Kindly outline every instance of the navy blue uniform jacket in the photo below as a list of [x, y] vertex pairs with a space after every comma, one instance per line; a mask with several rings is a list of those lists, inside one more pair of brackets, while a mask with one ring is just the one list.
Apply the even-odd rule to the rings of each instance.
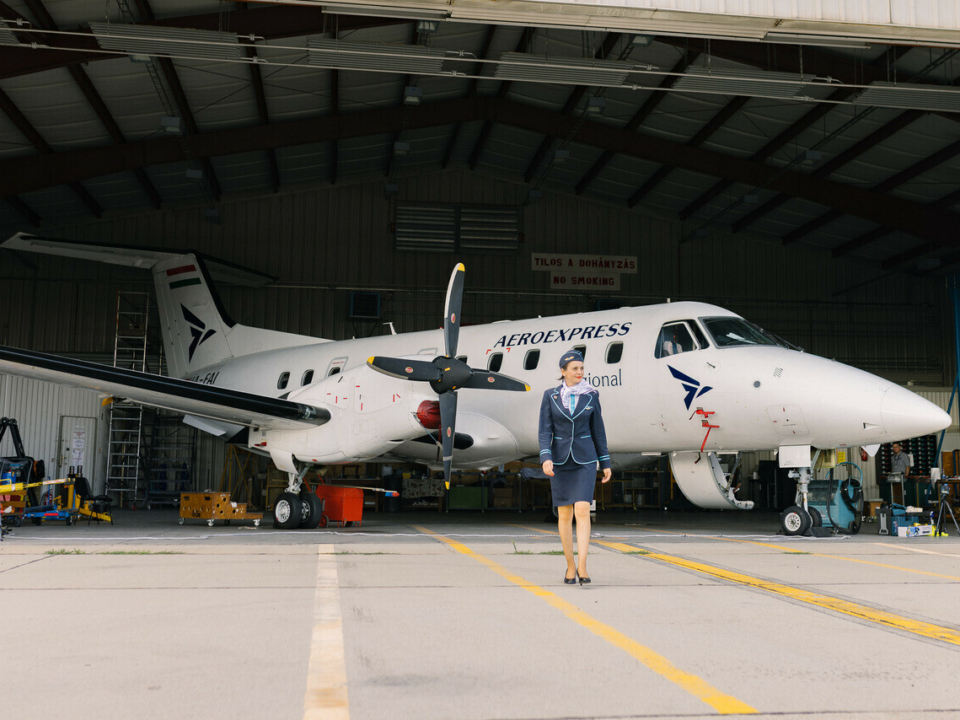
[[599, 462], [601, 468], [606, 469], [611, 467], [598, 393], [594, 392], [578, 396], [572, 415], [561, 403], [560, 385], [544, 392], [540, 409], [539, 430], [540, 461], [552, 460], [556, 466], [562, 464], [572, 457], [577, 464], [586, 465]]

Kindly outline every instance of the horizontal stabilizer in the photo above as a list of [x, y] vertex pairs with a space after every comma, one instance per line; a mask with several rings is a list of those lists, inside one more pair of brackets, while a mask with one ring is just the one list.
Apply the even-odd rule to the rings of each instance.
[[167, 409], [203, 418], [249, 427], [283, 430], [300, 430], [326, 423], [330, 418], [330, 412], [323, 408], [162, 376], [0, 346], [0, 372], [32, 378], [95, 391], [107, 395], [124, 398], [143, 405]]
[[156, 263], [191, 254], [202, 261], [212, 280], [219, 283], [260, 287], [277, 279], [273, 276], [188, 250], [151, 248], [86, 243], [55, 238], [48, 238], [27, 233], [17, 233], [0, 245], [4, 249], [26, 252], [32, 252], [93, 261], [148, 270], [153, 268]]

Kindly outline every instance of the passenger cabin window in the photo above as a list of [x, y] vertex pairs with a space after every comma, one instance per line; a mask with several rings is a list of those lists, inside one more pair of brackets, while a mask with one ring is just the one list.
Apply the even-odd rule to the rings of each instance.
[[573, 347], [573, 350], [580, 352], [583, 357], [586, 361], [587, 350], [586, 345], [578, 345]]
[[290, 372], [283, 372], [279, 377], [277, 384], [277, 388], [281, 390], [286, 389], [289, 381], [290, 376]]
[[741, 318], [733, 317], [712, 317], [701, 319], [706, 329], [713, 339], [716, 347], [721, 348], [750, 345], [758, 345], [775, 346], [780, 345], [777, 341], [760, 328]]
[[533, 370], [537, 368], [540, 355], [540, 349], [531, 349], [526, 353], [524, 361], [524, 370]]
[[655, 357], [660, 358], [700, 349], [685, 322], [665, 323], [659, 334], [655, 351]]
[[342, 368], [340, 366], [336, 366], [336, 367], [331, 368], [328, 374], [328, 377], [335, 375], [340, 373]]
[[606, 362], [609, 364], [616, 364], [621, 360], [623, 351], [623, 342], [615, 342], [608, 345], [606, 353]]
[[313, 380], [314, 374], [314, 370], [310, 369], [305, 372], [304, 373], [301, 380], [301, 386], [309, 385]]
[[503, 353], [494, 353], [489, 357], [487, 369], [492, 372], [496, 372], [500, 371], [502, 365], [503, 357]]

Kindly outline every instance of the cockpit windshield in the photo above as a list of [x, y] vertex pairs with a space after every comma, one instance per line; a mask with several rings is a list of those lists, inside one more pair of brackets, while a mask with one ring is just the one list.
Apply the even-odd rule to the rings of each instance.
[[714, 340], [716, 347], [721, 348], [750, 345], [760, 345], [789, 347], [787, 343], [780, 340], [776, 336], [741, 318], [733, 317], [710, 317], [701, 319], [701, 321]]

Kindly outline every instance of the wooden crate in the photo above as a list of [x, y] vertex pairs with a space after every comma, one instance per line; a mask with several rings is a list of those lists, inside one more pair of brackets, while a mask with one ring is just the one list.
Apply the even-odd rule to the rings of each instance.
[[183, 525], [186, 519], [193, 519], [206, 520], [209, 527], [217, 520], [223, 520], [225, 524], [229, 524], [233, 520], [253, 520], [255, 526], [258, 526], [264, 514], [255, 512], [248, 512], [246, 503], [236, 503], [231, 501], [229, 493], [217, 492], [205, 493], [181, 493], [180, 500], [180, 524]]

